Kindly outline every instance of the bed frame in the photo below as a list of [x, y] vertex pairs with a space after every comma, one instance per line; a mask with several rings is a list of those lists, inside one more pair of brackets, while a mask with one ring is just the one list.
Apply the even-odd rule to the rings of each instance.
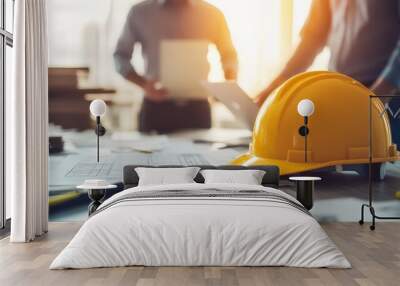
[[[275, 166], [231, 166], [233, 165], [225, 166], [213, 166], [196, 166], [201, 168], [201, 170], [207, 169], [228, 170], [262, 170], [266, 172], [264, 176], [262, 181], [262, 185], [266, 186], [275, 187], [279, 187], [279, 182], [280, 174], [279, 167]], [[186, 166], [168, 165], [156, 166], [130, 165], [124, 167], [123, 174], [123, 179], [124, 189], [135, 187], [138, 185], [139, 179], [138, 175], [134, 169], [138, 167], [155, 168], [169, 168], [188, 167]], [[204, 179], [200, 173], [195, 178], [196, 183], [204, 183]]]

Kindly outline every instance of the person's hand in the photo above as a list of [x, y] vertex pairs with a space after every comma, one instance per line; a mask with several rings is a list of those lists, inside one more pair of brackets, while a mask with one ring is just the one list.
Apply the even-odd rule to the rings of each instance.
[[265, 101], [272, 93], [272, 92], [284, 82], [284, 79], [281, 79], [281, 77], [277, 77], [274, 81], [267, 86], [255, 99], [255, 103], [260, 107], [262, 106]]
[[259, 94], [259, 95], [255, 97], [254, 101], [260, 108], [268, 97], [269, 95], [270, 94], [266, 91], [264, 91]]
[[236, 80], [237, 78], [237, 70], [232, 68], [227, 68], [228, 69], [225, 69], [224, 73], [226, 81], [227, 80]]
[[166, 89], [162, 87], [162, 86], [159, 82], [151, 80], [148, 80], [143, 87], [145, 94], [146, 98], [154, 102], [161, 102], [167, 100], [168, 96], [168, 93]]

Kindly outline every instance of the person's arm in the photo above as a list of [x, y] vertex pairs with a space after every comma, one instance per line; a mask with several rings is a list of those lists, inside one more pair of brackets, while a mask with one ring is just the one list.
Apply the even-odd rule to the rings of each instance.
[[227, 23], [223, 14], [219, 11], [218, 18], [218, 29], [217, 38], [215, 43], [219, 52], [221, 56], [221, 60], [224, 71], [225, 79], [230, 80], [235, 80], [237, 77], [238, 61], [237, 57], [237, 53], [234, 47], [229, 29]]
[[[384, 70], [380, 76], [371, 87], [371, 90], [378, 95], [393, 94], [395, 91], [400, 90], [400, 40], [399, 40], [396, 47], [391, 56]], [[390, 100], [383, 100], [387, 102]]]
[[134, 49], [136, 43], [140, 42], [140, 38], [134, 22], [135, 14], [133, 7], [128, 15], [124, 26], [113, 55], [116, 70], [120, 74], [126, 79], [142, 88], [145, 92], [145, 96], [154, 101], [160, 101], [166, 99], [166, 92], [156, 81], [148, 80], [143, 76], [137, 73], [131, 63], [131, 60]]
[[315, 58], [325, 46], [327, 41], [330, 30], [330, 24], [331, 14], [329, 1], [325, 0], [314, 0], [309, 14], [307, 20], [302, 29], [301, 35], [301, 39], [294, 52], [278, 76], [257, 96], [256, 101], [260, 106], [270, 94], [274, 90], [291, 77], [308, 69], [313, 62]]

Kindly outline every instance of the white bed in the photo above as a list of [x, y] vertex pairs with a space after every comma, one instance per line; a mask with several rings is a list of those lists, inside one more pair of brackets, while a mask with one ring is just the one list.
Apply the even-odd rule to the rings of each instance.
[[[159, 186], [147, 186], [131, 188], [115, 195], [103, 203], [95, 214], [88, 219], [68, 245], [51, 264], [50, 269], [108, 267], [136, 265], [153, 266], [277, 266], [351, 268], [350, 264], [314, 218], [298, 206], [299, 202], [290, 196], [276, 189], [251, 185], [213, 184], [200, 184], [194, 183]], [[177, 190], [185, 194], [168, 197], [140, 197], [148, 192], [154, 194]], [[186, 195], [195, 192], [202, 194], [220, 192], [242, 194], [239, 196], [194, 196]], [[258, 197], [251, 196], [252, 192], [264, 192]]]

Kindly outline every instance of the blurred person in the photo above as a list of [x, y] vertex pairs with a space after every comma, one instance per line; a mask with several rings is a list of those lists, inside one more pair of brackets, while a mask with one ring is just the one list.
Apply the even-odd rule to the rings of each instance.
[[[114, 61], [118, 72], [129, 81], [141, 87], [144, 91], [145, 95], [139, 115], [139, 132], [149, 132], [168, 133], [183, 129], [202, 128], [211, 128], [211, 113], [209, 104], [207, 100], [199, 100], [177, 101], [168, 98], [168, 91], [163, 88], [160, 83], [160, 48], [162, 40], [171, 39], [182, 39], [205, 40], [215, 44], [220, 54], [225, 76], [228, 80], [236, 79], [237, 69], [237, 56], [224, 15], [215, 7], [202, 0], [146, 0], [133, 6], [129, 12], [121, 35], [118, 41], [114, 54]], [[136, 43], [141, 45], [145, 63], [145, 74], [141, 75], [137, 73], [131, 63], [132, 54]]]
[[[310, 12], [301, 32], [301, 39], [292, 55], [279, 75], [256, 97], [256, 101], [260, 106], [271, 93], [275, 89], [291, 77], [308, 69], [318, 54], [327, 46], [331, 53], [329, 64], [329, 70], [336, 71], [347, 75], [359, 81], [379, 95], [390, 94], [400, 89], [400, 0], [313, 0]], [[400, 144], [400, 124], [391, 117], [393, 141]], [[393, 100], [390, 104], [395, 111], [400, 107], [400, 100]]]

